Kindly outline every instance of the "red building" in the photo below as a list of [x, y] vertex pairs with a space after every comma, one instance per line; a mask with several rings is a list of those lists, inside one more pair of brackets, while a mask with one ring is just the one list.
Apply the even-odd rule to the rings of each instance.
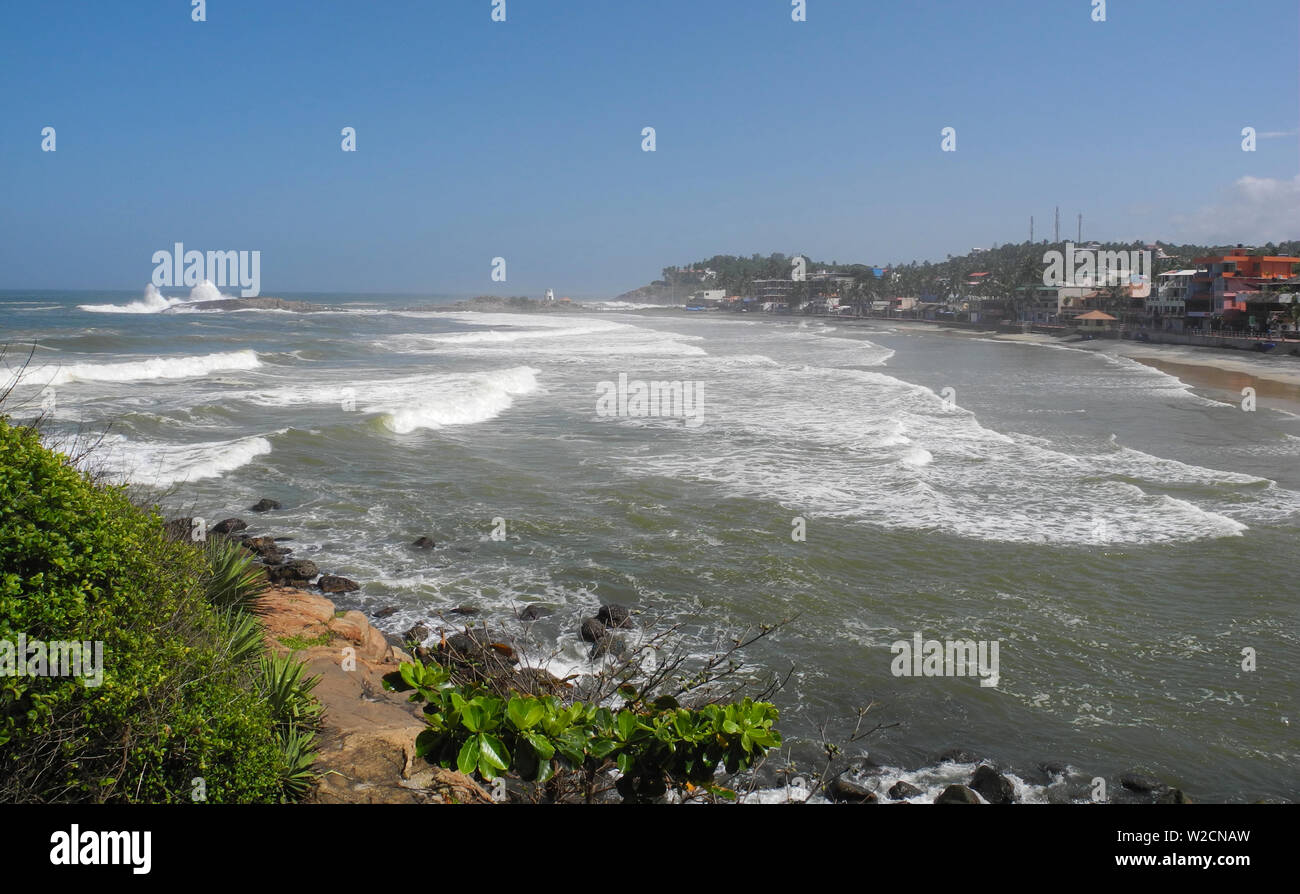
[[1203, 269], [1191, 278], [1186, 297], [1186, 317], [1191, 318], [1209, 318], [1218, 317], [1229, 319], [1249, 314], [1255, 315], [1261, 324], [1274, 309], [1271, 291], [1267, 287], [1291, 278], [1300, 272], [1300, 257], [1259, 256], [1243, 252], [1195, 259], [1195, 263]]

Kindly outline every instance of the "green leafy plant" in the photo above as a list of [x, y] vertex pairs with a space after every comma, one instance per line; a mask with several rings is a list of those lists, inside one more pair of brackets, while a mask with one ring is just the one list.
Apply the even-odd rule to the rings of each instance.
[[618, 771], [618, 790], [627, 800], [645, 800], [663, 795], [670, 786], [691, 789], [700, 786], [724, 799], [735, 794], [712, 783], [719, 765], [732, 775], [747, 769], [771, 749], [779, 747], [782, 738], [774, 726], [780, 715], [773, 704], [748, 700], [725, 705], [708, 704], [697, 711], [681, 707], [672, 698], [660, 698], [647, 705], [638, 698], [620, 710], [579, 702], [565, 704], [553, 696], [538, 697], [518, 695], [503, 699], [478, 686], [451, 683], [451, 673], [440, 665], [417, 662], [401, 665], [400, 679], [413, 701], [424, 703], [427, 727], [417, 738], [417, 754], [437, 764], [490, 780], [510, 772], [529, 782], [550, 783], [558, 773], [577, 773], [589, 780], [605, 768]]
[[254, 563], [251, 555], [238, 543], [223, 537], [215, 535], [206, 542], [204, 550], [209, 568], [205, 581], [207, 601], [220, 608], [236, 607], [247, 612], [256, 613], [260, 611], [259, 600], [270, 586], [264, 570]]
[[312, 726], [318, 722], [322, 709], [311, 693], [320, 680], [319, 676], [304, 677], [305, 665], [293, 655], [278, 655], [272, 654], [261, 657], [259, 679], [260, 687], [273, 716], [277, 722], [287, 727]]

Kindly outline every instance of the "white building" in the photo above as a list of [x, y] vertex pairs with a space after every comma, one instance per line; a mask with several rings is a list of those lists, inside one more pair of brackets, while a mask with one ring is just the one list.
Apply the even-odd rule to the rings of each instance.
[[1180, 318], [1185, 316], [1185, 300], [1192, 278], [1200, 271], [1193, 269], [1186, 269], [1166, 272], [1158, 275], [1158, 286], [1154, 293], [1147, 297], [1144, 305], [1146, 314]]

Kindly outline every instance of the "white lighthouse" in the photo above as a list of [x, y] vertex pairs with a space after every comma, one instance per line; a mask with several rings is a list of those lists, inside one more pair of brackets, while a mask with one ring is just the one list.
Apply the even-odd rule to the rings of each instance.
[[554, 290], [552, 289], [546, 289], [544, 301], [548, 303], [551, 303], [555, 301]]

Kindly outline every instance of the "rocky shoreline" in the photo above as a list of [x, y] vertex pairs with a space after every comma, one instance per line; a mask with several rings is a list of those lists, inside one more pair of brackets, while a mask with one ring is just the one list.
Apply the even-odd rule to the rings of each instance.
[[[321, 678], [313, 693], [324, 707], [317, 770], [320, 781], [309, 803], [491, 803], [494, 798], [469, 776], [430, 765], [415, 755], [415, 738], [426, 726], [419, 706], [384, 688], [384, 679], [413, 657], [453, 667], [461, 663], [489, 664], [502, 687], [531, 695], [568, 694], [583, 697], [582, 686], [541, 669], [522, 666], [507, 636], [468, 623], [450, 635], [432, 619], [412, 625], [401, 637], [383, 633], [360, 611], [339, 609], [329, 597], [360, 591], [359, 582], [322, 571], [313, 560], [291, 558], [290, 538], [251, 533], [244, 519], [228, 518], [210, 527], [210, 534], [240, 543], [265, 571], [272, 586], [263, 598], [261, 615], [268, 647], [279, 653], [296, 653], [306, 665], [306, 675]], [[935, 796], [863, 758], [833, 765], [816, 788], [832, 803], [1016, 803], [1023, 800], [1015, 782], [996, 764], [957, 748], [936, 755], [934, 767], [970, 768]], [[621, 654], [626, 647], [619, 630], [636, 626], [631, 609], [610, 603], [580, 622], [579, 632], [593, 659]], [[1137, 771], [1115, 779], [1114, 791], [1123, 801], [1176, 804], [1192, 802], [1181, 790]], [[1071, 773], [1064, 764], [1047, 763], [1039, 766], [1043, 778], [1060, 783]], [[166, 523], [170, 536], [188, 537], [194, 520], [179, 517]], [[518, 621], [533, 621], [549, 610], [530, 604], [519, 613]], [[275, 500], [263, 499], [249, 510], [259, 513], [281, 508]], [[467, 620], [479, 614], [474, 606], [459, 606], [449, 612]], [[413, 549], [436, 549], [434, 539], [420, 536], [411, 545]], [[393, 607], [376, 612], [376, 621], [396, 611]], [[782, 786], [779, 770], [770, 786]]]

